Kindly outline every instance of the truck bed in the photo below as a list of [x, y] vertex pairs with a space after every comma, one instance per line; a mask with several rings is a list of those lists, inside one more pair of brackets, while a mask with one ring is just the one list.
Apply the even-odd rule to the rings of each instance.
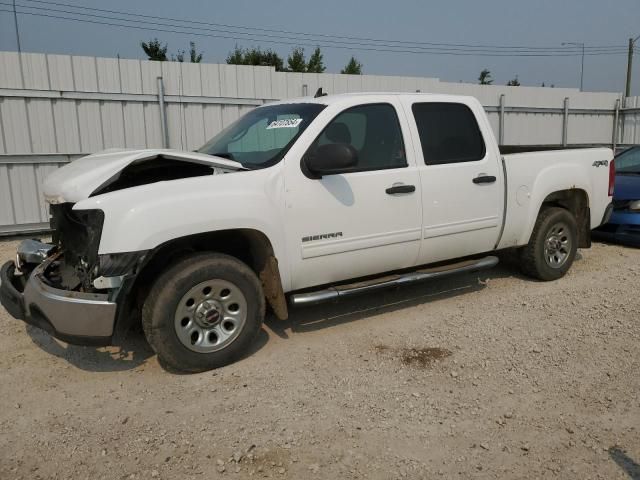
[[[497, 248], [505, 248], [525, 245], [528, 241], [541, 205], [552, 192], [581, 190], [586, 197], [587, 205], [591, 204], [590, 215], [590, 228], [595, 228], [601, 224], [609, 201], [608, 196], [609, 163], [613, 158], [613, 151], [608, 148], [548, 150], [523, 153], [503, 154], [502, 158], [506, 177], [506, 209], [504, 223], [505, 227]], [[571, 183], [567, 185], [567, 179], [571, 179]]]

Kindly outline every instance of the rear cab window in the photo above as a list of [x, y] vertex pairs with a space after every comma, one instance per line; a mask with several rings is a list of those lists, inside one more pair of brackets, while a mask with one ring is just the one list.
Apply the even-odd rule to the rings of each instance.
[[413, 103], [412, 108], [413, 115], [416, 123], [422, 149], [425, 165], [436, 165], [478, 161], [484, 159], [486, 152], [486, 148], [482, 134], [474, 114], [468, 106], [460, 103], [432, 102], [434, 103]]

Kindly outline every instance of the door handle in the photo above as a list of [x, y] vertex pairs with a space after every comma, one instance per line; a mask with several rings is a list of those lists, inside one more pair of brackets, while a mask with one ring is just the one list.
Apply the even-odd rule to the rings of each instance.
[[415, 186], [413, 185], [407, 185], [401, 184], [403, 185], [395, 185], [386, 189], [386, 193], [390, 195], [407, 193], [411, 193], [415, 191]]
[[495, 176], [483, 175], [482, 174], [472, 179], [473, 183], [478, 184], [482, 184], [493, 183], [497, 180]]

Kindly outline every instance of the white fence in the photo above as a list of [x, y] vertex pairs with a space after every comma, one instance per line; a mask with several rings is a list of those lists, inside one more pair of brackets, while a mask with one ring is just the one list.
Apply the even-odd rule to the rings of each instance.
[[624, 109], [619, 94], [580, 92], [574, 89], [490, 86], [442, 82], [433, 78], [284, 73], [265, 67], [157, 62], [123, 59], [0, 52], [0, 234], [37, 230], [47, 227], [48, 216], [40, 190], [43, 178], [53, 169], [80, 156], [110, 147], [142, 148], [167, 146], [171, 148], [194, 149], [254, 106], [275, 100], [311, 95], [320, 87], [327, 93], [363, 91], [396, 91], [464, 94], [477, 97], [485, 107], [501, 145], [590, 145], [640, 142], [640, 98], [627, 99]]

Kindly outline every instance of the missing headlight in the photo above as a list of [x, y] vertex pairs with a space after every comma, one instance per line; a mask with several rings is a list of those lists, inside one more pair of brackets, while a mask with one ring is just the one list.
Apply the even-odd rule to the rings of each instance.
[[99, 255], [99, 263], [97, 266], [96, 274], [100, 276], [110, 277], [115, 276], [125, 275], [129, 273], [135, 273], [137, 265], [143, 260], [147, 252], [148, 251], [137, 251], [135, 252], [127, 252], [112, 254]]
[[74, 269], [80, 282], [85, 289], [91, 289], [91, 273], [98, 260], [98, 249], [104, 221], [104, 214], [102, 210], [73, 210], [73, 204], [69, 203], [51, 205], [50, 209], [51, 215], [51, 226], [53, 230], [52, 242], [64, 252], [64, 260], [66, 264]]

